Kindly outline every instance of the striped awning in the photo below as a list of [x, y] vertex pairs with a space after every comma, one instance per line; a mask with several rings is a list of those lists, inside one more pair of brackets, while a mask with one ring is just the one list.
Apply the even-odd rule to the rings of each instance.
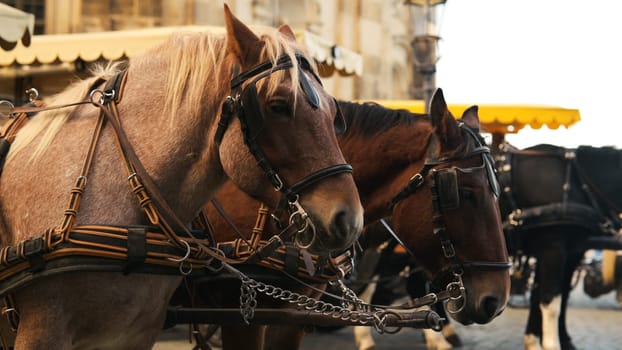
[[0, 3], [0, 49], [0, 55], [3, 50], [9, 51], [15, 48], [18, 42], [21, 42], [23, 46], [30, 46], [31, 38], [34, 32], [35, 16], [4, 4]]
[[[10, 52], [0, 52], [0, 77], [15, 77], [28, 75], [39, 72], [54, 71], [73, 71], [76, 61], [91, 62], [102, 59], [107, 60], [114, 60], [133, 57], [164, 41], [175, 31], [207, 31], [219, 33], [224, 33], [224, 27], [204, 26], [183, 26], [179, 27], [162, 27], [133, 30], [33, 36], [30, 47], [18, 46]], [[296, 33], [299, 41], [305, 44], [318, 63], [321, 76], [329, 76], [336, 72], [343, 75], [362, 74], [362, 56], [350, 50], [335, 44], [328, 40], [306, 31]]]
[[[536, 129], [546, 126], [551, 129], [556, 129], [561, 126], [568, 127], [581, 120], [579, 109], [570, 109], [553, 106], [536, 105], [490, 104], [478, 104], [478, 112], [483, 131], [494, 133], [515, 133], [526, 126]], [[378, 103], [386, 107], [396, 109], [405, 109], [415, 113], [425, 113], [425, 105], [423, 100], [374, 100]], [[471, 104], [449, 104], [449, 108], [453, 115], [459, 118], [465, 110], [472, 106]]]

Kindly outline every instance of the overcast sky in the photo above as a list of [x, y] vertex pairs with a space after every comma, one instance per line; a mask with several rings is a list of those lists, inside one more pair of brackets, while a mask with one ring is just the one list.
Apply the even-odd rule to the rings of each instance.
[[603, 146], [608, 144], [622, 149], [622, 74], [622, 4], [614, 0], [447, 0], [440, 29], [440, 59], [437, 66], [437, 85], [443, 89], [448, 103], [485, 104], [489, 103], [542, 104], [579, 109], [582, 120], [567, 130], [563, 128], [552, 131], [545, 128], [534, 130], [527, 129], [506, 138], [513, 144], [522, 148], [538, 143], [549, 143], [570, 147], [581, 145]]

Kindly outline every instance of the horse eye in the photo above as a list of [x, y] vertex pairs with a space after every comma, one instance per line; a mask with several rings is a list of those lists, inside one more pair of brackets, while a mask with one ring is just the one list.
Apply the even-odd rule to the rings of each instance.
[[274, 101], [269, 103], [268, 107], [270, 112], [273, 114], [288, 116], [291, 114], [291, 110], [289, 104], [288, 104], [284, 101]]

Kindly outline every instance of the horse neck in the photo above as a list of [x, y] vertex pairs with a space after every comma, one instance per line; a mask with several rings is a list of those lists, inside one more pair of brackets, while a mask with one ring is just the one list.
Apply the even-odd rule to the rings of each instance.
[[[223, 71], [216, 77], [207, 77], [201, 101], [183, 103], [175, 107], [176, 117], [173, 121], [163, 112], [167, 69], [165, 60], [142, 58], [130, 61], [127, 79], [118, 107], [121, 125], [141, 162], [163, 197], [183, 222], [190, 222], [205, 202], [226, 179], [219, 160], [217, 145], [213, 145], [217, 112], [228, 91], [230, 71]], [[3, 243], [17, 242], [59, 225], [62, 221], [72, 189], [80, 174], [96, 122], [98, 110], [89, 104], [76, 108], [41, 156], [35, 160], [31, 159], [38, 142], [28, 143], [12, 160], [5, 163], [0, 181], [0, 199], [3, 207], [0, 229]], [[117, 147], [112, 126], [106, 125], [97, 144], [94, 160], [87, 177], [88, 181], [77, 212], [75, 224], [133, 225], [146, 223], [146, 218], [128, 184], [128, 177]], [[73, 102], [81, 101], [85, 96], [70, 89], [59, 95]], [[25, 128], [36, 126], [34, 119]], [[35, 118], [44, 118], [44, 112]]]
[[164, 106], [164, 89], [145, 89], [144, 86], [166, 86], [165, 76], [150, 74], [153, 69], [145, 66], [146, 72], [140, 67], [134, 69], [130, 65], [123, 100], [119, 106], [120, 114], [126, 133], [148, 173], [152, 176], [163, 196], [172, 208], [179, 208], [178, 213], [183, 220], [190, 221], [204, 202], [203, 198], [211, 198], [216, 190], [225, 180], [225, 175], [219, 162], [218, 147], [212, 140], [218, 115], [219, 106], [217, 101], [223, 101], [228, 91], [217, 87], [228, 86], [228, 81], [221, 84], [215, 79], [205, 85], [212, 90], [204, 92], [208, 100], [215, 102], [210, 104], [201, 101], [202, 107], [197, 110], [195, 105], [188, 103], [175, 107], [175, 116], [164, 115], [162, 111]]
[[409, 179], [422, 168], [424, 164], [428, 140], [432, 132], [431, 124], [423, 120], [418, 122], [400, 124], [374, 134], [363, 134], [350, 129], [339, 140], [343, 155], [353, 167], [355, 180], [365, 212], [365, 221], [377, 220], [390, 214], [389, 209], [389, 204], [392, 198], [407, 184]]

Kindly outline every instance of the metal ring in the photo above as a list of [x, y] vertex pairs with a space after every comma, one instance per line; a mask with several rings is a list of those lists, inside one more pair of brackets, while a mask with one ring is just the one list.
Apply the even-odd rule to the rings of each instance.
[[[304, 231], [304, 232], [298, 231], [298, 234], [295, 235], [294, 239], [296, 246], [297, 246], [301, 249], [307, 249], [311, 247], [315, 242], [316, 238], [316, 230], [314, 225], [308, 218], [307, 220], [308, 224], [305, 226], [310, 229]], [[306, 232], [310, 231], [312, 235], [311, 238], [308, 243], [305, 243], [301, 241], [299, 237], [305, 232]]]
[[[7, 100], [0, 100], [0, 105], [6, 104], [6, 105], [10, 106], [10, 109], [14, 109], [15, 107], [13, 103]], [[5, 117], [12, 118], [13, 116], [13, 114], [11, 113], [5, 114], [0, 111], [0, 117]]]
[[167, 260], [174, 262], [181, 263], [185, 261], [190, 255], [191, 251], [191, 249], [190, 244], [183, 240], [180, 240], [186, 247], [187, 250], [185, 256], [179, 259], [168, 257], [167, 256]]
[[[386, 310], [382, 312], [382, 322], [377, 325], [382, 328], [382, 334], [395, 334], [399, 332], [402, 328], [403, 327], [397, 326], [392, 327], [387, 326], [388, 320], [386, 319], [390, 316], [393, 316], [400, 320], [403, 318], [397, 312], [388, 310]], [[374, 317], [376, 317], [375, 314]]]
[[[103, 95], [104, 95], [103, 91], [102, 91], [98, 89], [93, 89], [89, 94], [89, 99], [90, 101], [93, 105], [98, 107], [101, 104], [103, 104]], [[95, 96], [97, 93], [100, 94], [99, 101], [96, 102], [95, 100]]]
[[188, 263], [189, 267], [187, 270], [184, 270], [183, 265], [184, 267], [184, 262], [182, 261], [179, 265], [179, 269], [180, 273], [184, 276], [186, 276], [190, 275], [193, 270], [193, 267], [192, 263]]
[[[466, 299], [464, 298], [458, 298], [461, 299], [463, 301], [461, 306], [456, 309], [452, 310], [449, 306], [449, 302], [446, 303], [446, 310], [451, 314], [456, 314], [460, 312], [465, 308], [466, 304]], [[453, 302], [457, 302], [457, 300], [454, 300], [452, 299]]]
[[[79, 183], [81, 182], [83, 184], [82, 187], [85, 187], [87, 184], [87, 177], [83, 175], [81, 175], [77, 177], [76, 182]], [[80, 181], [83, 180], [82, 182]]]
[[25, 92], [30, 102], [32, 102], [38, 98], [39, 94], [38, 90], [35, 88], [29, 88], [31, 89], [27, 89]]

